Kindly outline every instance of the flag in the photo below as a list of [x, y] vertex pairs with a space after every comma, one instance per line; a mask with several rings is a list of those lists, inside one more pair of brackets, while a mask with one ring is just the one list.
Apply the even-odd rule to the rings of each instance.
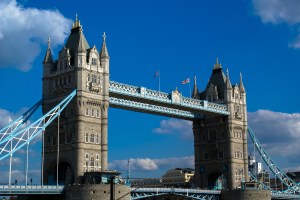
[[159, 71], [158, 71], [154, 74], [154, 78], [158, 76], [159, 76]]
[[188, 82], [190, 82], [190, 78], [188, 78], [184, 80], [183, 79], [182, 84], [190, 83]]

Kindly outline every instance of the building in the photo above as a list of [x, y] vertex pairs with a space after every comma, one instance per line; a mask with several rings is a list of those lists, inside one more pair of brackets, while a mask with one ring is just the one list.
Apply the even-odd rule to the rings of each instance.
[[104, 33], [102, 46], [99, 52], [95, 45], [91, 47], [84, 36], [82, 27], [77, 17], [75, 22], [74, 22], [69, 36], [65, 45], [58, 54], [58, 59], [54, 60], [51, 53], [51, 43], [49, 38], [47, 51], [43, 63], [43, 114], [47, 113], [54, 106], [75, 89], [77, 90], [77, 95], [69, 104], [56, 121], [49, 125], [45, 131], [43, 143], [44, 143], [44, 153], [43, 180], [44, 184], [60, 184], [83, 183], [84, 172], [107, 171], [107, 124], [109, 100], [109, 57], [106, 45], [106, 37]]
[[192, 183], [192, 179], [194, 175], [195, 172], [194, 169], [186, 168], [174, 168], [176, 169], [168, 170], [162, 177], [162, 185], [168, 187], [191, 187]]
[[253, 176], [257, 177], [259, 173], [260, 174], [262, 171], [262, 163], [260, 162], [256, 162], [255, 157], [250, 154], [248, 157], [249, 163], [249, 171]]
[[195, 164], [195, 186], [202, 188], [215, 188], [218, 183], [218, 180], [223, 180], [223, 184], [222, 188], [232, 189], [241, 187], [241, 181], [248, 181], [248, 160], [247, 137], [247, 119], [246, 94], [241, 75], [239, 84], [232, 85], [230, 81], [228, 70], [226, 76], [224, 73], [221, 65], [217, 60], [212, 70], [212, 74], [204, 91], [199, 93], [195, 79], [194, 87], [192, 97], [196, 99], [205, 100], [204, 103], [220, 103], [226, 105], [230, 113], [229, 116], [218, 116], [206, 115], [205, 118], [193, 121], [194, 146]]
[[147, 178], [143, 179], [139, 179], [131, 180], [130, 183], [131, 187], [162, 187], [162, 179], [160, 178]]

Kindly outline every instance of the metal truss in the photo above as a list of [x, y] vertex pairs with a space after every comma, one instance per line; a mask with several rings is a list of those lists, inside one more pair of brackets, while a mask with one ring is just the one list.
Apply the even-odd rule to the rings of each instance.
[[5, 127], [0, 130], [0, 141], [4, 140], [7, 137], [15, 132], [27, 122], [27, 121], [41, 105], [42, 104], [42, 100], [41, 100], [34, 105], [34, 106], [29, 109], [18, 118]]
[[259, 153], [262, 157], [269, 168], [275, 175], [275, 179], [277, 176], [278, 178], [288, 189], [284, 192], [289, 193], [298, 193], [300, 192], [300, 188], [299, 185], [286, 175], [286, 173], [278, 167], [265, 150], [261, 145], [256, 137], [250, 128], [248, 126], [248, 132], [255, 146]]
[[57, 105], [47, 113], [39, 119], [34, 122], [30, 125], [22, 130], [14, 131], [6, 137], [1, 140], [0, 143], [0, 161], [4, 159], [9, 156], [12, 156], [14, 152], [15, 152], [20, 149], [25, 145], [28, 144], [52, 122], [55, 118], [59, 116], [62, 111], [68, 104], [73, 98], [76, 94], [76, 90], [73, 91], [73, 92]]
[[209, 102], [205, 100], [200, 100], [191, 98], [183, 97], [182, 94], [177, 91], [173, 91], [169, 94], [164, 92], [157, 91], [148, 89], [144, 87], [139, 87], [121, 83], [110, 81], [109, 91], [110, 93], [110, 97], [119, 98], [127, 100], [132, 100], [138, 102], [143, 103], [154, 106], [154, 105], [159, 106], [164, 108], [179, 109], [185, 111], [189, 111], [193, 113], [197, 113], [199, 115], [204, 113], [208, 114], [229, 115], [229, 112], [227, 106], [223, 104]]
[[222, 192], [215, 190], [208, 190], [190, 189], [170, 188], [132, 188], [131, 193], [131, 198], [132, 200], [141, 199], [148, 197], [157, 196], [170, 195], [174, 195], [187, 197], [192, 199], [203, 200], [219, 200], [220, 198], [220, 193]]
[[122, 108], [130, 110], [140, 111], [141, 112], [150, 113], [168, 116], [177, 118], [188, 119], [193, 119], [202, 118], [202, 115], [198, 115], [189, 111], [182, 110], [163, 106], [155, 105], [147, 103], [138, 102], [138, 101], [124, 99], [120, 98], [111, 97], [109, 98], [110, 106], [113, 107]]

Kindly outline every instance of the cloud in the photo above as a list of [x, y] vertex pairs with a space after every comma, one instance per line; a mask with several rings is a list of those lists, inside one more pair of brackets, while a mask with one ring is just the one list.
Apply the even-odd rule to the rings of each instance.
[[292, 27], [296, 27], [298, 31], [298, 35], [294, 41], [290, 44], [291, 47], [296, 48], [300, 48], [300, 33], [299, 29], [300, 21], [300, 5], [298, 0], [252, 0], [253, 7], [255, 12], [261, 19], [263, 23], [271, 23], [275, 25], [278, 24], [287, 24]]
[[259, 110], [255, 112], [248, 112], [248, 122], [249, 126], [253, 131], [256, 136], [260, 142], [264, 147], [269, 154], [279, 156], [287, 159], [291, 163], [300, 165], [299, 159], [294, 158], [299, 158], [300, 154], [300, 113], [287, 114], [289, 113], [274, 112], [269, 110]]
[[[13, 184], [14, 184], [16, 179], [17, 181], [17, 182], [20, 186], [21, 184], [25, 185], [25, 172], [21, 170], [12, 170], [11, 179]], [[33, 183], [34, 184], [40, 184], [40, 177], [41, 171], [39, 170], [29, 170], [28, 173], [28, 182], [29, 184], [32, 177]], [[0, 174], [0, 184], [8, 184], [9, 180], [9, 175], [8, 171], [1, 171]]]
[[[189, 156], [187, 157], [181, 157], [163, 158], [159, 159], [141, 158], [131, 158], [130, 161], [130, 169], [134, 171], [147, 171], [164, 170], [168, 170], [174, 168], [182, 167], [183, 168], [187, 167], [192, 168], [194, 167], [194, 156]], [[127, 170], [128, 166], [128, 160], [116, 160], [109, 163], [109, 168], [118, 170], [123, 171]]]
[[160, 123], [160, 127], [154, 129], [154, 132], [160, 134], [175, 134], [175, 133], [179, 134], [182, 138], [187, 139], [193, 139], [192, 127], [192, 123], [191, 121], [175, 119], [171, 118], [172, 119], [162, 120]]
[[63, 44], [64, 40], [68, 35], [72, 21], [66, 18], [57, 10], [42, 10], [34, 8], [24, 8], [14, 0], [4, 0], [0, 2], [0, 67], [12, 67], [23, 71], [27, 71], [31, 68], [34, 61], [41, 52], [41, 45], [45, 43], [50, 36], [52, 43], [54, 46]]

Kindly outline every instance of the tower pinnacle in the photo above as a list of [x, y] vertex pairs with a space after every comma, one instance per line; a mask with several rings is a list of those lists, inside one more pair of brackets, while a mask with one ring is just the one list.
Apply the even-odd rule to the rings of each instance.
[[192, 96], [192, 98], [199, 99], [199, 92], [197, 86], [196, 79], [197, 81], [196, 75], [194, 78], [194, 86]]
[[245, 93], [245, 90], [242, 79], [242, 73], [240, 73], [240, 80], [239, 89], [241, 93]]
[[229, 71], [227, 67], [226, 74], [226, 88], [228, 89], [232, 89], [232, 87], [229, 76]]
[[106, 44], [106, 36], [105, 31], [102, 36], [103, 40], [103, 42], [100, 54], [100, 58], [109, 58], [109, 56]]

